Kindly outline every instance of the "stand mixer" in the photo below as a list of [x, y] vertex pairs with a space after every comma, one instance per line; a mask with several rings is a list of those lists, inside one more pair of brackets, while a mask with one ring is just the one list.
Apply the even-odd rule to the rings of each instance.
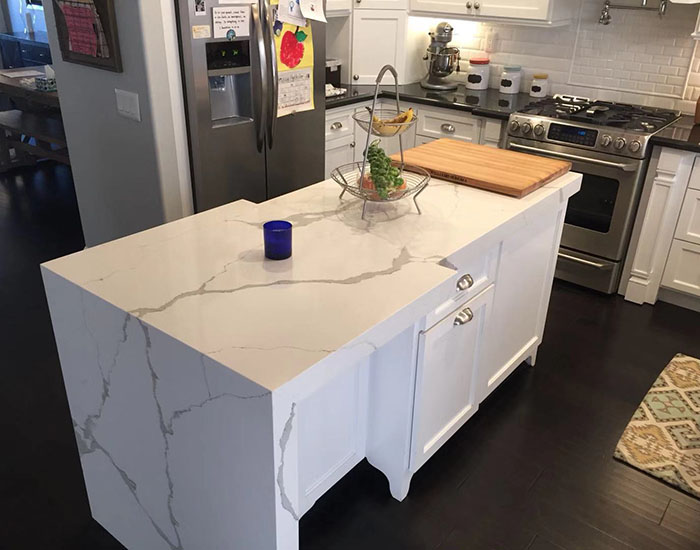
[[428, 32], [431, 40], [423, 59], [428, 61], [428, 74], [422, 79], [421, 84], [423, 88], [446, 91], [457, 89], [457, 83], [448, 81], [447, 77], [455, 71], [459, 71], [460, 50], [455, 47], [449, 47], [448, 44], [452, 39], [453, 27], [447, 22], [440, 22], [434, 31]]

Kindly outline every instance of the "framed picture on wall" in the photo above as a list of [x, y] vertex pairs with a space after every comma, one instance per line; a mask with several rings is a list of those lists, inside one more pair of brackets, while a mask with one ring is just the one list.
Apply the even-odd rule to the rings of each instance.
[[68, 62], [86, 65], [116, 72], [123, 72], [115, 14], [114, 0], [52, 0], [60, 48], [63, 60]]

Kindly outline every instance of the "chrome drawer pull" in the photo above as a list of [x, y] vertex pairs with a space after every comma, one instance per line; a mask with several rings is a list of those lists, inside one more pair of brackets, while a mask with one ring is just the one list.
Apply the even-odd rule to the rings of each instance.
[[470, 274], [466, 274], [458, 280], [457, 285], [458, 290], [463, 291], [468, 289], [472, 287], [475, 282]]
[[470, 322], [474, 318], [474, 314], [470, 308], [466, 308], [456, 315], [453, 325], [460, 326]]
[[454, 125], [447, 123], [445, 123], [441, 125], [442, 132], [443, 131], [447, 133], [454, 133], [456, 129]]
[[342, 123], [338, 121], [332, 123], [330, 127], [331, 130], [338, 130], [342, 128]]

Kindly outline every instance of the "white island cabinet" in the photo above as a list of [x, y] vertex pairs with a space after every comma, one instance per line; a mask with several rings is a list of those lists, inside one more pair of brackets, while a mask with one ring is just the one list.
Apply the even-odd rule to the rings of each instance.
[[[392, 495], [401, 501], [409, 491], [411, 476], [478, 408], [482, 400], [523, 360], [533, 363], [541, 339], [567, 199], [579, 189], [581, 176], [572, 172], [519, 200], [434, 179], [419, 198], [423, 214], [417, 214], [410, 200], [370, 207], [367, 222], [361, 219], [361, 203], [351, 198], [338, 199], [338, 186], [327, 181], [258, 205], [240, 201], [44, 264], [42, 269], [92, 516], [130, 550], [214, 549], [297, 550], [299, 519], [316, 500], [364, 457], [387, 476]], [[294, 257], [277, 263], [263, 259], [261, 221], [286, 218], [294, 224]]]

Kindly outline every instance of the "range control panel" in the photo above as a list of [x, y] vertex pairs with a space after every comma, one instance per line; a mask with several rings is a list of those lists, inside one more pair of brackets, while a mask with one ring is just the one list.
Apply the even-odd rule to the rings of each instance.
[[568, 126], [551, 122], [549, 126], [549, 131], [547, 135], [548, 139], [590, 147], [595, 146], [598, 134], [597, 130], [582, 128], [574, 126]]
[[515, 113], [510, 115], [507, 128], [508, 136], [522, 138], [539, 142], [547, 142], [598, 151], [633, 158], [644, 158], [647, 150], [647, 144], [651, 135], [617, 128], [555, 121], [547, 117]]

